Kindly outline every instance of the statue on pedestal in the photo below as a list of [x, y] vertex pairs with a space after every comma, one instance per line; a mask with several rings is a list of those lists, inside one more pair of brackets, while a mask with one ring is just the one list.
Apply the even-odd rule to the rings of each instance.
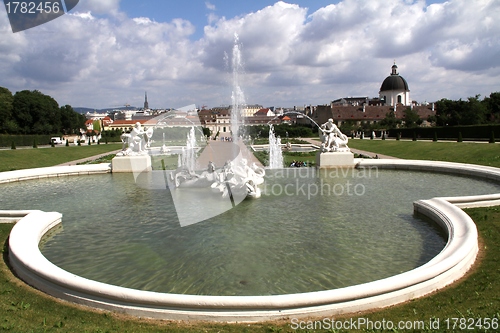
[[321, 148], [321, 152], [351, 152], [347, 145], [348, 137], [340, 131], [338, 127], [333, 123], [333, 119], [331, 117], [326, 123], [322, 124], [320, 128], [321, 132], [320, 136], [322, 141]]
[[147, 154], [146, 149], [150, 147], [151, 140], [153, 133], [153, 128], [149, 128], [146, 132], [142, 128], [140, 122], [137, 122], [134, 126], [130, 133], [123, 133], [121, 136], [122, 144], [122, 151], [117, 154], [117, 156], [140, 155]]

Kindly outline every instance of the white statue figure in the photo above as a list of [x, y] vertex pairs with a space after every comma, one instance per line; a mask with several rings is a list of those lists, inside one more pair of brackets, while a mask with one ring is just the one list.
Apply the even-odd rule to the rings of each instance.
[[117, 154], [118, 156], [135, 155], [140, 155], [146, 153], [146, 149], [150, 147], [151, 138], [153, 134], [153, 129], [151, 128], [146, 131], [143, 130], [141, 125], [138, 121], [134, 126], [130, 133], [125, 133], [121, 135], [121, 139], [123, 144], [121, 152]]
[[321, 133], [321, 142], [322, 140], [321, 151], [324, 152], [349, 152], [350, 150], [347, 145], [348, 137], [340, 131], [338, 127], [333, 123], [333, 119], [330, 119], [320, 127]]
[[259, 198], [261, 195], [261, 191], [259, 187], [264, 181], [265, 169], [258, 167], [254, 162], [251, 167], [248, 165], [246, 159], [242, 159], [240, 163], [236, 164], [231, 161], [227, 161], [219, 174], [218, 180], [211, 185], [212, 189], [222, 194], [222, 197], [227, 197], [230, 195], [229, 190], [232, 192], [244, 193], [246, 197], [253, 198]]
[[210, 161], [208, 165], [207, 170], [203, 171], [201, 174], [197, 174], [194, 170], [191, 170], [185, 166], [181, 166], [171, 174], [171, 180], [174, 180], [175, 187], [196, 187], [201, 188], [209, 186], [218, 180], [219, 174], [216, 169], [214, 163]]

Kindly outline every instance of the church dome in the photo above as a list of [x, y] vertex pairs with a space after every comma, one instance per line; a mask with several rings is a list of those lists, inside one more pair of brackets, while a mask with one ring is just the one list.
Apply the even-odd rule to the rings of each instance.
[[396, 90], [403, 91], [409, 91], [408, 83], [407, 82], [403, 77], [398, 74], [397, 70], [397, 66], [394, 64], [392, 67], [392, 71], [391, 75], [386, 78], [383, 82], [381, 86], [380, 91], [392, 91]]

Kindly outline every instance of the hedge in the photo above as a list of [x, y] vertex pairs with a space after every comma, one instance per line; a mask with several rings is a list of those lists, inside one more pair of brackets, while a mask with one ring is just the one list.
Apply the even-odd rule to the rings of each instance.
[[51, 135], [0, 135], [0, 147], [10, 147], [14, 144], [17, 147], [28, 146], [33, 147], [34, 143], [35, 142], [42, 145], [49, 145], [51, 142]]

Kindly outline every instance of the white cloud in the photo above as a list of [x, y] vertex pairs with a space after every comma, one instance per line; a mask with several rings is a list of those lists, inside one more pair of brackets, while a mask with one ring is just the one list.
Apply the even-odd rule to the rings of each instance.
[[76, 11], [82, 12], [89, 11], [93, 13], [102, 15], [105, 14], [116, 14], [119, 10], [119, 6], [120, 0], [81, 0], [75, 8]]
[[205, 5], [208, 10], [214, 11], [216, 10], [216, 6], [208, 1], [207, 2], [206, 0]]
[[[297, 5], [279, 2], [247, 15], [229, 18], [210, 16], [201, 40], [193, 40], [195, 23], [180, 19], [159, 23], [148, 17], [129, 18], [119, 10], [119, 1], [89, 1], [78, 4], [78, 11], [26, 32], [12, 34], [4, 10], [0, 8], [0, 69], [4, 85], [14, 91], [25, 89], [38, 89], [53, 96], [61, 103], [77, 106], [104, 107], [126, 104], [141, 105], [145, 89], [153, 107], [180, 106], [193, 103], [215, 106], [230, 102], [229, 74], [224, 62], [224, 53], [231, 54], [235, 32], [239, 35], [245, 72], [242, 76], [247, 102], [284, 106], [327, 103], [332, 99], [352, 95], [376, 96], [383, 80], [388, 74], [395, 58], [401, 74], [408, 80], [413, 99], [430, 101], [442, 98], [465, 98], [478, 93], [484, 95], [499, 90], [500, 28], [500, 2], [493, 0], [470, 1], [456, 0], [428, 5], [423, 1], [383, 0], [377, 1], [345, 0], [335, 5], [326, 6], [312, 13]], [[211, 10], [210, 1], [205, 4]]]

